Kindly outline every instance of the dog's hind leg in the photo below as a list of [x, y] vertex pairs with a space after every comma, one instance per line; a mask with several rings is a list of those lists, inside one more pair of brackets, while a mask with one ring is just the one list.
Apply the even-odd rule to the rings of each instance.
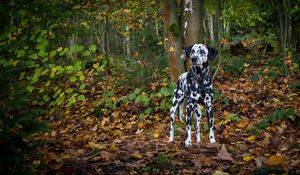
[[184, 103], [184, 99], [182, 99], [179, 103], [179, 117], [180, 121], [183, 121], [182, 116], [183, 118], [184, 112], [183, 114]]
[[209, 135], [210, 143], [215, 143], [216, 141], [215, 142], [214, 129], [214, 120], [213, 116], [212, 99], [212, 93], [207, 93], [205, 96], [204, 102], [206, 109], [208, 121], [209, 129]]
[[198, 103], [195, 107], [195, 111], [194, 109], [196, 116], [196, 135], [197, 143], [201, 142], [201, 138], [200, 135], [201, 137], [200, 130], [201, 126], [200, 128], [200, 122], [202, 115], [201, 111], [200, 106]]

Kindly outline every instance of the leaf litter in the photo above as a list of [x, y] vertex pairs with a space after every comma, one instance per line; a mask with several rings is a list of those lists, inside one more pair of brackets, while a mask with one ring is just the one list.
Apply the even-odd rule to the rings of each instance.
[[[37, 136], [46, 142], [40, 151], [43, 157], [40, 163], [40, 173], [75, 174], [79, 173], [86, 174], [247, 174], [253, 172], [258, 172], [262, 169], [272, 167], [280, 167], [285, 172], [291, 172], [300, 173], [300, 139], [299, 125], [292, 120], [284, 118], [268, 124], [266, 128], [258, 134], [249, 133], [249, 129], [253, 128], [260, 122], [262, 117], [279, 108], [286, 109], [294, 106], [296, 115], [299, 119], [300, 94], [292, 90], [285, 82], [293, 83], [298, 75], [291, 75], [277, 82], [262, 78], [253, 83], [249, 74], [237, 78], [222, 72], [215, 81], [215, 87], [219, 90], [221, 95], [214, 104], [215, 114], [216, 136], [218, 143], [209, 144], [208, 131], [204, 129], [207, 122], [204, 116], [201, 121], [202, 129], [201, 138], [202, 142], [197, 145], [194, 139], [192, 148], [184, 148], [185, 130], [185, 124], [177, 120], [176, 134], [173, 143], [168, 143], [169, 117], [168, 113], [161, 111], [149, 113], [142, 118], [140, 116], [141, 112], [139, 104], [129, 103], [122, 104], [113, 109], [105, 109], [100, 116], [96, 116], [94, 112], [96, 105], [92, 102], [99, 100], [106, 88], [99, 88], [108, 85], [104, 82], [91, 82], [92, 89], [86, 91], [86, 96], [91, 99], [84, 100], [79, 104], [70, 108], [62, 109], [62, 114], [56, 115], [65, 117], [50, 120], [51, 132]], [[126, 95], [127, 90], [117, 89], [111, 101], [118, 102], [119, 96]], [[254, 73], [257, 68], [249, 66]], [[114, 85], [110, 83], [109, 88], [113, 89]], [[154, 87], [150, 88], [158, 89], [159, 83]], [[44, 116], [45, 120], [52, 117]]]

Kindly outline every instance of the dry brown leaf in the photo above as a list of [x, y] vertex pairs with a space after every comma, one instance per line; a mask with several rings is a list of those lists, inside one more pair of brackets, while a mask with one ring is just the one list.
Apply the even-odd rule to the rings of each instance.
[[222, 160], [233, 161], [234, 161], [231, 155], [230, 154], [227, 150], [225, 146], [226, 145], [222, 145], [222, 147], [217, 156]]
[[98, 126], [97, 123], [91, 130], [94, 132], [97, 130]]
[[135, 133], [136, 135], [140, 135], [143, 131], [143, 129], [138, 129]]
[[262, 142], [263, 146], [265, 146], [269, 145], [270, 141], [270, 137], [271, 135], [269, 133], [265, 132], [263, 134], [264, 138], [263, 143]]
[[101, 123], [101, 126], [104, 127], [106, 123], [106, 122], [110, 122], [109, 118], [103, 117], [103, 119]]
[[106, 161], [111, 162], [115, 160], [116, 156], [113, 154], [107, 151], [101, 151], [100, 154], [102, 159]]

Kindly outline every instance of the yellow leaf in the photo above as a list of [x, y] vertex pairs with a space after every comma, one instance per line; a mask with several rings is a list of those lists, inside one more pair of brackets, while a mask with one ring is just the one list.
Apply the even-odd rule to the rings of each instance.
[[58, 47], [56, 51], [58, 52], [61, 52], [63, 48], [62, 47], [59, 47], [59, 49]]
[[61, 159], [69, 159], [71, 157], [67, 154], [65, 154], [61, 156]]
[[117, 101], [117, 98], [115, 97], [111, 97], [112, 101], [115, 102]]
[[253, 136], [250, 136], [246, 139], [249, 141], [255, 141], [256, 137], [252, 135]]
[[283, 159], [282, 155], [278, 154], [274, 155], [272, 155], [266, 162], [268, 165], [273, 166], [279, 165], [284, 162], [284, 157]]
[[170, 52], [174, 52], [174, 48], [172, 47], [170, 47], [169, 50]]
[[142, 155], [138, 153], [133, 153], [135, 154], [129, 154], [129, 157], [132, 158], [138, 159], [142, 159], [144, 157]]
[[92, 142], [88, 142], [88, 146], [93, 149], [101, 149], [105, 148], [105, 145], [101, 144], [99, 144]]
[[159, 133], [154, 133], [153, 136], [154, 139], [156, 139], [160, 137]]
[[93, 68], [97, 69], [99, 66], [99, 62], [98, 62], [94, 64], [93, 63]]
[[243, 160], [247, 162], [253, 160], [255, 158], [252, 156], [247, 155], [249, 156], [245, 156], [244, 155]]

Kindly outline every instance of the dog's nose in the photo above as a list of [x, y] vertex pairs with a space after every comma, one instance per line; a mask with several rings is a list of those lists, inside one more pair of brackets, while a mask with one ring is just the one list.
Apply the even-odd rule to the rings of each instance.
[[193, 62], [197, 62], [197, 57], [192, 57], [191, 60]]

